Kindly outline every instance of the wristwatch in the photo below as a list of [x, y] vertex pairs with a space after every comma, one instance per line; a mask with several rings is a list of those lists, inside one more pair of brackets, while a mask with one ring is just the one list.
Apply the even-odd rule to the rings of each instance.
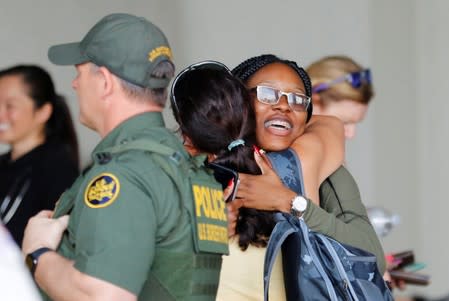
[[294, 197], [291, 203], [291, 208], [290, 212], [293, 216], [300, 217], [306, 209], [308, 204], [308, 200], [302, 196], [300, 195], [298, 195]]
[[27, 255], [25, 260], [26, 264], [32, 275], [34, 278], [34, 274], [38, 263], [38, 258], [43, 254], [49, 251], [52, 251], [52, 249], [46, 247], [42, 247], [38, 249]]

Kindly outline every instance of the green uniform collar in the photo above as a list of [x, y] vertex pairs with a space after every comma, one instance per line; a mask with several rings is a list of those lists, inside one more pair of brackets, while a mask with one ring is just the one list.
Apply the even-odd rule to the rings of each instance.
[[130, 133], [139, 133], [145, 131], [147, 131], [151, 128], [158, 127], [158, 128], [162, 127], [165, 128], [165, 123], [161, 112], [147, 112], [132, 117], [126, 120], [120, 124], [104, 137], [95, 148], [92, 154], [92, 159], [95, 160], [96, 154], [101, 152], [106, 149], [121, 143], [125, 143], [129, 140], [132, 140], [134, 137], [129, 136]]

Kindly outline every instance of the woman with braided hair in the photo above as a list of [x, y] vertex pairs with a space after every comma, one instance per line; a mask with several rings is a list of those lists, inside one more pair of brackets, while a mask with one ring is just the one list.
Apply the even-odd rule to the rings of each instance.
[[[310, 229], [323, 233], [339, 241], [369, 251], [377, 256], [379, 270], [383, 273], [385, 269], [384, 254], [380, 243], [370, 223], [356, 183], [350, 173], [342, 165], [328, 177], [313, 176], [313, 170], [308, 167], [314, 158], [308, 156], [292, 142], [291, 146], [298, 155], [302, 163], [305, 186], [305, 190], [309, 200], [305, 209], [302, 213], [303, 218]], [[261, 55], [244, 61], [232, 71], [234, 75], [241, 79], [250, 91], [255, 91], [260, 86], [267, 86], [281, 90], [287, 81], [286, 74], [292, 71], [304, 82], [306, 95], [310, 97], [312, 92], [310, 81], [306, 72], [293, 62], [281, 59], [273, 55]], [[237, 196], [241, 199], [243, 206], [265, 210], [275, 210], [290, 212], [296, 193], [283, 186], [275, 173], [270, 170], [268, 166], [262, 166], [263, 174], [259, 176], [240, 174], [241, 181]], [[273, 143], [283, 132], [272, 128], [273, 124], [270, 120], [270, 115], [264, 115], [264, 110], [257, 110], [257, 104], [261, 102], [257, 93], [253, 93], [257, 125], [257, 141], [260, 146], [267, 151], [275, 151], [279, 150]], [[292, 110], [285, 106], [285, 112], [281, 113], [282, 109], [272, 105], [270, 114], [289, 115]], [[319, 184], [318, 199], [312, 194]], [[310, 117], [312, 110], [311, 106], [307, 112], [308, 116], [306, 121], [315, 117]], [[225, 264], [221, 275], [226, 275], [226, 268], [230, 265]], [[291, 69], [279, 67], [280, 65], [287, 66]], [[224, 280], [224, 285], [228, 286]]]

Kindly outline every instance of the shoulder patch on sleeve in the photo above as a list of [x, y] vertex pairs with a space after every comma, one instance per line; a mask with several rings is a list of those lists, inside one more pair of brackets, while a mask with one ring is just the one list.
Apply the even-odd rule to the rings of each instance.
[[85, 189], [84, 197], [84, 201], [86, 205], [92, 208], [103, 208], [108, 206], [114, 202], [118, 195], [120, 191], [120, 184], [118, 179], [113, 174], [107, 173], [102, 173], [92, 179]]

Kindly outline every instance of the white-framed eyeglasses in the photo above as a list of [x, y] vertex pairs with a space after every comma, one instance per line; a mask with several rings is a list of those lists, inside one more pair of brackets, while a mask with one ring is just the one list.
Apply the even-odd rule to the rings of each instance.
[[303, 94], [295, 92], [285, 92], [268, 86], [264, 86], [260, 85], [250, 89], [251, 92], [256, 93], [257, 100], [265, 104], [272, 105], [276, 105], [280, 100], [281, 96], [286, 96], [289, 105], [293, 110], [298, 111], [307, 111], [307, 109], [310, 104], [311, 98]]

